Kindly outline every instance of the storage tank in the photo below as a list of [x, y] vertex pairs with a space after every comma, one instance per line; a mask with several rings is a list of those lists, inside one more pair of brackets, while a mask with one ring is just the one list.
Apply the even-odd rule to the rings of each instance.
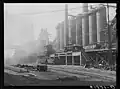
[[83, 39], [82, 44], [83, 46], [87, 46], [89, 43], [89, 16], [88, 12], [84, 12], [82, 16], [82, 41]]
[[97, 42], [97, 27], [96, 18], [96, 14], [97, 10], [96, 9], [92, 9], [89, 13], [89, 44], [93, 44], [93, 43]]
[[100, 42], [105, 40], [104, 37], [104, 32], [103, 31], [106, 26], [107, 23], [106, 18], [106, 8], [104, 6], [100, 6], [98, 9], [97, 14], [97, 42]]
[[82, 11], [83, 9], [82, 22], [82, 44], [83, 46], [87, 46], [89, 43], [89, 20], [88, 7], [88, 3], [83, 3], [83, 7]]
[[101, 41], [105, 41], [106, 39], [105, 29], [107, 25], [106, 12], [106, 7], [103, 6], [102, 11], [102, 16], [103, 20], [102, 25], [102, 29], [103, 31], [101, 33]]
[[76, 21], [75, 17], [72, 17], [71, 20], [71, 36], [72, 44], [76, 44]]
[[79, 14], [76, 19], [76, 44], [82, 45], [82, 18], [81, 14]]

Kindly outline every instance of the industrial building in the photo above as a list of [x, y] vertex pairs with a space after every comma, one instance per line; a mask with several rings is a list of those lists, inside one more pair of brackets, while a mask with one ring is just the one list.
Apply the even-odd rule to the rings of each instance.
[[[67, 9], [68, 7], [69, 6], [65, 5], [65, 21], [62, 22], [58, 24], [57, 29], [57, 44], [58, 49], [56, 54], [51, 55], [52, 58], [53, 56], [56, 60], [60, 59], [59, 62], [60, 63], [61, 61], [61, 64], [72, 65], [78, 64], [79, 65], [85, 65], [87, 60], [92, 60], [96, 61], [95, 63], [105, 62], [106, 64], [110, 62], [108, 58], [108, 48], [106, 49], [100, 49], [104, 47], [99, 48], [98, 46], [99, 50], [93, 49], [99, 45], [104, 45], [108, 44], [109, 41], [108, 36], [106, 33], [106, 31], [108, 28], [107, 18], [106, 11], [106, 7], [103, 5], [99, 5], [99, 7], [93, 8], [92, 7], [89, 11], [88, 8], [88, 3], [84, 3], [83, 6], [83, 13], [79, 14], [76, 16], [72, 16], [69, 18], [68, 19], [68, 15], [69, 17]], [[85, 50], [81, 49], [80, 51], [76, 52], [70, 52], [72, 51], [64, 52], [62, 50], [66, 49], [64, 48], [71, 45], [78, 45], [82, 46]], [[116, 58], [115, 60], [114, 58], [114, 64], [115, 62]], [[115, 49], [117, 48], [112, 48]], [[93, 50], [88, 50], [91, 49]], [[59, 51], [61, 50], [62, 52]], [[115, 50], [114, 52], [116, 53]], [[112, 62], [113, 64], [113, 61]]]
[[38, 39], [40, 42], [40, 44], [47, 45], [49, 44], [49, 39], [47, 29], [41, 29], [41, 31], [39, 35]]
[[[106, 12], [106, 8], [105, 6], [101, 6], [97, 8], [93, 9], [92, 9], [88, 11], [88, 4], [84, 4], [86, 5], [83, 5], [84, 10], [83, 8], [84, 13], [80, 14], [79, 14], [75, 17], [70, 17], [68, 21], [69, 28], [66, 28], [65, 30], [64, 22], [59, 23], [57, 27], [57, 30], [58, 42], [60, 42], [61, 48], [59, 49], [63, 49], [65, 47], [66, 44], [66, 47], [71, 40], [72, 45], [73, 44], [77, 44], [85, 46], [89, 46], [87, 45], [92, 44], [98, 42], [103, 42], [108, 40], [104, 38], [107, 38], [104, 33], [104, 31], [107, 26]], [[69, 41], [64, 41], [67, 39]], [[66, 35], [65, 33], [66, 31]], [[63, 46], [64, 43], [64, 47]]]

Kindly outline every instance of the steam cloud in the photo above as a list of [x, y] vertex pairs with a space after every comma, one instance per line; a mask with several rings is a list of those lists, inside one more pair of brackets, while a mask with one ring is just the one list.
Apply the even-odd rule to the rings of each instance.
[[24, 64], [29, 63], [35, 63], [38, 58], [37, 56], [42, 55], [44, 52], [44, 44], [42, 42], [34, 41], [32, 42], [30, 42], [24, 45], [17, 46], [19, 47], [15, 49], [12, 49], [8, 48], [10, 49], [5, 49], [4, 54], [4, 65], [14, 65], [20, 63]]

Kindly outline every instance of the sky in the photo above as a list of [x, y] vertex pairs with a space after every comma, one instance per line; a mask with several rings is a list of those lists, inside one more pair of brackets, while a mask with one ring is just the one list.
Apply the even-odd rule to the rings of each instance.
[[[6, 10], [9, 15], [4, 19], [8, 20], [4, 22], [6, 23], [7, 22], [10, 24], [5, 25], [5, 28], [8, 28], [8, 30], [6, 32], [10, 33], [13, 35], [8, 38], [13, 40], [15, 39], [19, 39], [17, 32], [20, 33], [18, 29], [24, 29], [24, 32], [20, 32], [23, 34], [25, 34], [29, 35], [30, 32], [34, 34], [34, 39], [38, 39], [37, 38], [40, 32], [41, 28], [47, 28], [48, 32], [52, 35], [51, 36], [50, 40], [54, 40], [56, 36], [56, 28], [57, 24], [64, 20], [64, 14], [65, 4], [68, 4], [68, 9], [72, 8], [76, 8], [77, 6], [77, 9], [72, 10], [68, 12], [69, 14], [76, 15], [80, 13], [82, 13], [82, 8], [80, 8], [82, 5], [82, 3], [51, 3], [21, 3], [23, 4], [17, 3], [18, 4], [12, 3], [5, 3], [4, 6], [4, 11], [6, 16]], [[115, 14], [115, 11], [114, 9], [110, 11], [112, 18]], [[62, 10], [64, 11], [50, 13], [47, 11], [53, 11], [55, 10]], [[88, 5], [97, 5], [100, 3], [91, 3]], [[14, 30], [15, 28], [16, 34], [13, 34], [12, 30]], [[33, 39], [31, 38], [33, 37], [29, 38], [27, 39]], [[44, 12], [48, 12], [49, 13], [44, 13]], [[24, 38], [23, 39], [21, 42], [23, 42]], [[31, 29], [33, 29], [33, 33]], [[42, 14], [37, 14], [40, 13]], [[28, 32], [29, 29], [29, 33]], [[25, 32], [26, 30], [26, 34]]]
[[[50, 40], [54, 40], [56, 36], [56, 28], [57, 24], [63, 21], [64, 21], [64, 17], [65, 15], [64, 10], [65, 8], [65, 4], [68, 4], [68, 9], [74, 8], [78, 8], [77, 9], [69, 10], [68, 13], [72, 15], [76, 15], [82, 13], [82, 7], [81, 9], [82, 3], [46, 3], [4, 3], [4, 47], [5, 51], [4, 55], [7, 55], [4, 57], [9, 57], [13, 55], [14, 54], [14, 50], [11, 50], [11, 47], [13, 47], [13, 45], [22, 45], [28, 42], [28, 44], [26, 45], [24, 45], [23, 50], [24, 48], [25, 52], [30, 53], [34, 51], [36, 51], [35, 48], [34, 42], [30, 42], [38, 38], [39, 34], [40, 34], [41, 28], [47, 28], [48, 32], [52, 35], [51, 36]], [[116, 12], [114, 8], [111, 8], [110, 11], [110, 20], [115, 16]], [[64, 11], [57, 12], [47, 13], [43, 13], [46, 12], [53, 11], [55, 10], [62, 10]], [[100, 3], [91, 3], [88, 5], [97, 5]], [[17, 62], [14, 60], [10, 61], [12, 62]], [[38, 48], [37, 50], [39, 50]], [[40, 13], [42, 14], [39, 14]], [[36, 41], [35, 42], [36, 44]]]

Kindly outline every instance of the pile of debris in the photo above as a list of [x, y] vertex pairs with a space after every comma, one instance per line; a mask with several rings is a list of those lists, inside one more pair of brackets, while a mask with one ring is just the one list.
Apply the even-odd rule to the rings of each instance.
[[32, 65], [24, 64], [16, 64], [18, 65], [14, 65], [14, 67], [24, 68], [28, 71], [40, 71], [38, 72], [43, 71], [45, 71], [43, 72], [47, 71], [47, 65], [43, 64]]

